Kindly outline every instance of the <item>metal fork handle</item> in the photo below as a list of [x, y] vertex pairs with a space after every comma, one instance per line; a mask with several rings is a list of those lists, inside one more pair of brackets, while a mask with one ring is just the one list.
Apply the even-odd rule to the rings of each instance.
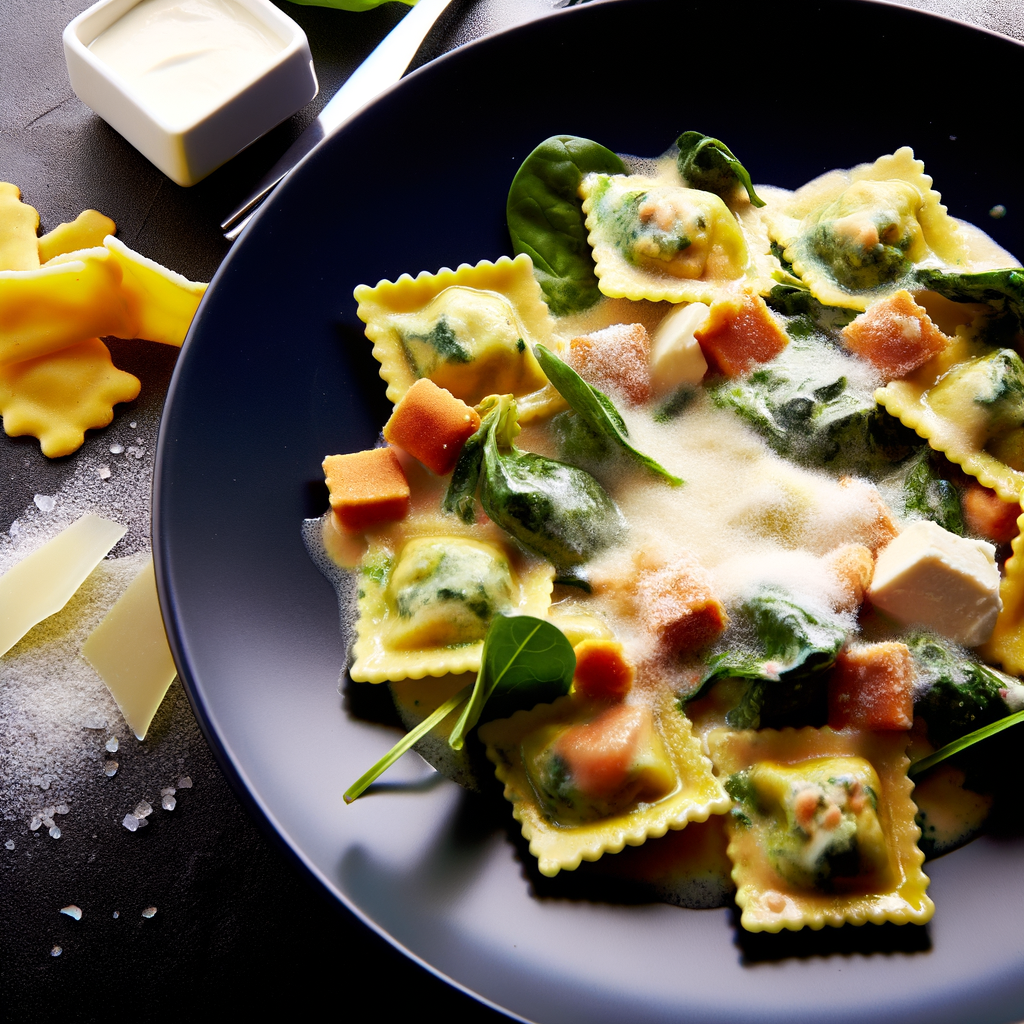
[[305, 157], [375, 98], [401, 78], [428, 33], [451, 0], [419, 0], [346, 81], [313, 121], [263, 177], [250, 197], [220, 225], [227, 239], [234, 240], [260, 205], [287, 174]]

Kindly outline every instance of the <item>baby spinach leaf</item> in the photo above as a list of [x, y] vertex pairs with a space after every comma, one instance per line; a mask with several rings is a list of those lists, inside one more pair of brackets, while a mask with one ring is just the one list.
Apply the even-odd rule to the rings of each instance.
[[669, 472], [655, 460], [636, 449], [628, 440], [628, 432], [625, 422], [611, 400], [606, 394], [590, 385], [571, 367], [543, 345], [538, 345], [534, 351], [542, 369], [552, 384], [596, 437], [614, 443], [636, 461], [674, 486], [682, 485], [684, 481]]
[[701, 685], [688, 699], [692, 700], [703, 695], [720, 679], [745, 679], [750, 681], [737, 704], [727, 715], [727, 721], [733, 728], [758, 728], [769, 723], [773, 725], [804, 724], [818, 713], [824, 696], [824, 671], [832, 666], [846, 636], [846, 630], [837, 622], [812, 614], [784, 591], [767, 588], [741, 605], [729, 629], [720, 642], [720, 650], [709, 659]]
[[550, 622], [531, 616], [510, 616], [498, 615], [492, 621], [485, 639], [480, 669], [469, 700], [449, 739], [452, 749], [461, 749], [468, 734], [479, 722], [506, 717], [518, 710], [531, 708], [540, 703], [548, 703], [568, 692], [574, 675], [576, 662], [574, 651], [566, 636]]
[[473, 518], [473, 496], [478, 489], [482, 507], [490, 518], [529, 549], [551, 561], [559, 570], [568, 570], [589, 560], [595, 553], [617, 540], [625, 527], [620, 511], [597, 480], [583, 469], [518, 449], [513, 442], [519, 431], [515, 401], [511, 396], [492, 396], [481, 403], [482, 425], [464, 447], [442, 506], [470, 523]]
[[753, 206], [762, 207], [766, 205], [755, 193], [749, 174], [743, 165], [723, 142], [695, 131], [687, 131], [676, 140], [679, 151], [677, 165], [680, 173], [690, 187], [714, 193], [724, 197], [739, 183], [745, 190]]
[[527, 253], [533, 261], [535, 274], [551, 310], [557, 316], [589, 309], [600, 297], [578, 188], [587, 173], [625, 174], [626, 169], [619, 157], [594, 141], [563, 134], [545, 140], [530, 153], [513, 179], [507, 201], [507, 222], [515, 254]]
[[801, 338], [819, 332], [834, 336], [836, 332], [850, 323], [858, 314], [858, 310], [839, 307], [827, 306], [814, 297], [808, 288], [790, 284], [776, 284], [764, 300], [772, 309], [794, 319], [787, 323], [787, 333]]

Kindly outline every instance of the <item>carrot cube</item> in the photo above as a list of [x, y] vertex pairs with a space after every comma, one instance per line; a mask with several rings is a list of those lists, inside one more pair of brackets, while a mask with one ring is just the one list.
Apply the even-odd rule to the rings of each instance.
[[937, 328], [924, 308], [916, 303], [908, 291], [901, 290], [890, 296], [875, 303], [843, 329], [844, 343], [850, 351], [873, 364], [887, 381], [903, 377], [920, 367], [949, 344], [950, 339]]
[[366, 529], [380, 523], [404, 517], [408, 509], [410, 490], [407, 479], [396, 454], [390, 447], [326, 457], [322, 463], [330, 496], [330, 503], [339, 523], [348, 530]]
[[714, 302], [704, 323], [694, 334], [708, 363], [726, 376], [733, 377], [748, 371], [754, 364], [768, 362], [780, 354], [788, 344], [788, 336], [776, 320], [761, 297], [750, 292], [742, 293]]
[[397, 404], [383, 431], [386, 441], [403, 449], [437, 474], [444, 475], [453, 470], [465, 441], [480, 427], [480, 417], [474, 409], [428, 378], [422, 378], [413, 384]]
[[575, 646], [576, 664], [574, 684], [577, 693], [589, 699], [619, 701], [625, 698], [631, 688], [636, 674], [634, 665], [625, 655], [622, 645], [616, 641], [605, 639], [585, 639]]
[[1021, 514], [1021, 505], [1002, 501], [994, 491], [972, 481], [962, 495], [962, 505], [967, 525], [971, 533], [978, 535], [999, 544], [1010, 543], [1018, 534], [1017, 520]]
[[638, 616], [645, 629], [656, 638], [662, 647], [670, 653], [683, 653], [696, 650], [706, 645], [723, 631], [728, 620], [724, 607], [713, 594], [709, 575], [695, 560], [684, 556], [673, 563], [657, 570], [641, 573], [637, 582], [636, 599]]
[[646, 328], [640, 324], [618, 324], [570, 340], [568, 362], [588, 383], [602, 390], [613, 390], [619, 392], [630, 401], [637, 404], [646, 402], [651, 395], [650, 358], [650, 341]]
[[897, 642], [883, 642], [848, 647], [841, 651], [829, 679], [829, 725], [834, 729], [853, 728], [884, 731], [909, 730], [913, 723], [913, 686], [915, 674], [912, 657], [907, 646]]

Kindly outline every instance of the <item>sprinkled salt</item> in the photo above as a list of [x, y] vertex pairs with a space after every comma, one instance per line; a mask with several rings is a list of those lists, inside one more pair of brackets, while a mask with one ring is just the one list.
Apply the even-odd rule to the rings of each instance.
[[59, 839], [62, 834], [60, 828], [53, 824], [48, 830], [50, 837], [54, 839]]
[[157, 909], [155, 906], [151, 906], [144, 909], [141, 916], [144, 918], [149, 919], [153, 918], [157, 914]]
[[176, 793], [175, 787], [169, 786], [161, 789], [161, 796], [172, 795]]
[[118, 919], [119, 917], [119, 911], [115, 910], [113, 913], [113, 919]]
[[5, 848], [8, 850], [15, 850], [15, 843], [12, 839], [8, 839], [5, 843]]
[[111, 476], [111, 471], [108, 466], [104, 465], [97, 470], [100, 479], [105, 480], [109, 480]]
[[33, 776], [30, 780], [30, 784], [45, 791], [49, 789], [50, 785], [50, 779], [44, 776]]
[[36, 494], [33, 499], [35, 504], [42, 512], [47, 513], [53, 510], [56, 504], [56, 497], [47, 495]]
[[42, 824], [42, 819], [38, 816], [33, 816], [29, 823], [29, 829], [32, 831], [38, 831]]
[[174, 796], [169, 794], [162, 795], [161, 805], [164, 810], [173, 811], [176, 805], [176, 800]]
[[83, 913], [81, 909], [76, 905], [72, 904], [61, 908], [60, 913], [70, 917], [77, 921], [82, 919]]
[[60, 956], [62, 952], [62, 946], [56, 945], [52, 947], [50, 955], [54, 957]]
[[177, 789], [188, 789], [192, 788], [193, 784], [191, 778], [187, 776], [179, 778], [177, 785]]
[[105, 763], [104, 770], [104, 774], [108, 777], [112, 777], [117, 773], [119, 766], [119, 762], [111, 760]]
[[138, 446], [130, 446], [126, 449], [128, 454], [134, 456], [137, 460], [142, 458], [145, 452], [145, 448]]
[[69, 807], [66, 803], [61, 803], [54, 808], [54, 813], [61, 815], [65, 815], [69, 813]]
[[112, 753], [118, 751], [119, 743], [118, 737], [114, 736], [106, 741], [105, 748], [107, 751]]
[[130, 421], [129, 425], [131, 429], [136, 429], [137, 425], [137, 421]]
[[49, 815], [44, 815], [42, 819], [42, 824], [49, 829], [54, 827], [54, 823], [53, 818]]
[[134, 810], [135, 817], [141, 820], [145, 818], [151, 814], [153, 809], [151, 805], [146, 800], [141, 800]]
[[990, 209], [989, 216], [995, 219], [1000, 219], [1004, 217], [1007, 211], [1005, 206], [1002, 204], [997, 204]]
[[21, 525], [18, 520], [14, 520], [11, 524], [8, 533], [13, 538], [17, 537], [21, 531]]
[[124, 446], [119, 443], [115, 443], [110, 445], [109, 450], [111, 454], [118, 455], [124, 452]]
[[107, 727], [107, 722], [106, 718], [90, 717], [82, 722], [81, 728], [92, 731], [96, 731], [105, 730]]
[[139, 820], [132, 814], [128, 813], [124, 817], [122, 821], [122, 825], [131, 832], [135, 832], [138, 828], [140, 824]]

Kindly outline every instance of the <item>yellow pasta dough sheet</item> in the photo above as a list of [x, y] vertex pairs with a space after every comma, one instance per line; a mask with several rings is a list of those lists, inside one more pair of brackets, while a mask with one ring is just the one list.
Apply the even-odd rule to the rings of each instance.
[[[767, 189], [767, 206], [761, 211], [771, 239], [783, 249], [783, 257], [818, 300], [826, 304], [861, 310], [906, 286], [906, 278], [916, 265], [941, 263], [952, 269], [969, 270], [969, 247], [956, 220], [949, 215], [923, 166], [908, 146], [847, 171], [831, 171], [791, 193]], [[844, 245], [863, 247], [858, 258], [847, 266], [829, 261], [826, 251], [832, 255]]]
[[478, 671], [480, 664], [484, 637], [494, 614], [545, 616], [550, 604], [555, 569], [545, 561], [524, 554], [508, 542], [495, 525], [469, 527], [455, 517], [440, 514], [416, 519], [413, 526], [404, 521], [373, 535], [358, 570], [358, 614], [350, 675], [354, 681], [375, 683]]
[[658, 176], [588, 174], [579, 186], [600, 289], [605, 296], [635, 300], [713, 303], [722, 293], [742, 286], [766, 293], [773, 283], [772, 275], [780, 266], [768, 253], [769, 241], [758, 211], [745, 202], [734, 213], [718, 195], [682, 186], [679, 176], [664, 172]]
[[867, 923], [926, 924], [935, 909], [926, 892], [929, 881], [921, 869], [924, 857], [917, 844], [920, 837], [906, 754], [907, 734], [833, 731], [828, 727], [734, 732], [721, 728], [706, 737], [715, 769], [736, 801], [729, 823], [729, 855], [744, 929], [773, 932]]
[[906, 378], [892, 382], [874, 392], [876, 401], [939, 451], [986, 487], [994, 489], [1003, 501], [1017, 504], [1024, 489], [1024, 472], [1007, 463], [1007, 458], [1024, 466], [1019, 460], [1024, 454], [1024, 429], [1017, 427], [992, 435], [988, 422], [981, 417], [985, 407], [979, 405], [976, 377], [985, 369], [985, 361], [998, 355], [998, 351], [973, 340], [969, 329], [958, 328], [954, 342]]
[[396, 404], [417, 379], [427, 377], [471, 406], [492, 394], [512, 394], [516, 397], [521, 421], [564, 408], [564, 403], [547, 381], [532, 351], [535, 345], [555, 346], [552, 321], [528, 256], [522, 253], [513, 260], [503, 256], [496, 262], [483, 261], [473, 266], [464, 264], [454, 271], [444, 268], [434, 274], [423, 272], [415, 278], [403, 274], [396, 282], [380, 281], [374, 288], [363, 284], [355, 289], [358, 316], [366, 325], [365, 333], [373, 343], [373, 355], [380, 364], [380, 375], [387, 383], [387, 397]]
[[652, 799], [630, 798], [627, 788], [624, 807], [611, 802], [611, 813], [599, 814], [601, 799], [592, 813], [552, 811], [550, 802], [542, 802], [534, 764], [537, 758], [529, 752], [575, 728], [585, 728], [607, 709], [570, 695], [482, 726], [478, 732], [505, 792], [542, 874], [553, 877], [561, 870], [575, 870], [583, 860], [596, 861], [607, 853], [619, 853], [626, 845], [639, 846], [650, 838], [661, 838], [669, 830], [683, 829], [690, 822], [705, 822], [711, 815], [726, 813], [731, 801], [716, 777], [674, 695], [664, 694], [652, 712], [657, 745], [664, 765], [647, 764], [645, 769], [665, 773], [664, 793]]
[[977, 651], [986, 662], [1001, 664], [1006, 672], [1018, 676], [1024, 674], [1024, 513], [1017, 520], [1018, 533], [1011, 543], [1012, 554], [1005, 564], [1005, 572], [1000, 584], [1000, 595], [1002, 607], [991, 636]]

